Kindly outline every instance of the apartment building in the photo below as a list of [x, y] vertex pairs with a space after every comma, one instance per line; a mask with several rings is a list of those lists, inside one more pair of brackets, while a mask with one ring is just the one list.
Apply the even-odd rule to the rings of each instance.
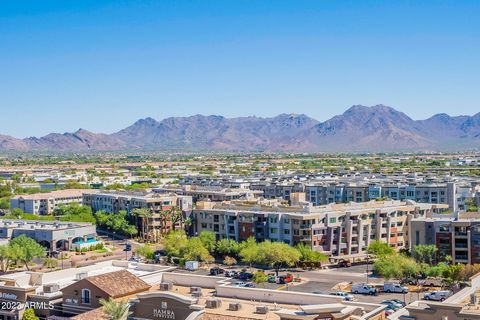
[[240, 188], [224, 188], [211, 186], [207, 187], [192, 185], [184, 185], [182, 186], [165, 186], [153, 188], [152, 191], [159, 194], [172, 193], [179, 195], [190, 196], [194, 202], [207, 200], [210, 201], [225, 201], [241, 199], [252, 199], [261, 196], [263, 192]]
[[99, 192], [98, 190], [88, 189], [69, 189], [67, 190], [59, 190], [46, 193], [39, 193], [27, 195], [19, 195], [10, 199], [10, 208], [13, 209], [18, 208], [27, 213], [38, 215], [48, 215], [53, 213], [53, 212], [58, 206], [75, 202], [83, 205], [83, 194], [92, 195]]
[[[309, 185], [305, 186], [306, 199], [315, 206], [333, 203], [360, 202], [364, 202], [381, 198], [403, 201], [408, 200], [412, 200], [416, 202], [436, 204], [448, 204], [450, 208], [458, 210], [457, 199], [457, 190], [455, 182], [440, 184], [396, 184], [388, 183], [384, 184], [374, 183], [365, 184], [357, 183], [350, 183], [346, 184], [340, 183], [332, 183], [316, 185]], [[462, 189], [462, 194], [466, 192]]]
[[290, 194], [295, 193], [304, 192], [304, 184], [300, 182], [294, 182], [288, 183], [263, 183], [251, 184], [250, 187], [251, 190], [260, 191], [262, 192], [263, 197], [269, 199], [282, 198], [286, 200], [290, 200]]
[[431, 204], [417, 203], [411, 200], [403, 201], [372, 201], [364, 203], [334, 204], [322, 206], [314, 206], [300, 202], [294, 205], [290, 205], [285, 201], [263, 199], [249, 202], [243, 201], [230, 201], [218, 203], [206, 202], [199, 202], [193, 212], [198, 233], [205, 230], [214, 232], [218, 239], [227, 238], [243, 241], [249, 237], [254, 237], [260, 241], [268, 239], [274, 241], [280, 241], [293, 245], [304, 243], [311, 245], [314, 250], [330, 255], [331, 257], [360, 256], [364, 254], [370, 242], [376, 240], [388, 243], [393, 247], [397, 249], [409, 247], [409, 221], [415, 217], [422, 217], [445, 210], [449, 207], [443, 204]]
[[438, 248], [437, 257], [441, 259], [447, 256], [451, 256], [454, 263], [467, 263], [471, 264], [480, 263], [480, 214], [464, 212], [466, 213], [461, 213], [446, 215], [434, 215], [427, 217], [417, 217], [411, 220], [411, 247], [424, 244], [430, 245], [434, 245]]
[[[174, 229], [184, 228], [182, 224], [190, 215], [192, 207], [192, 197], [190, 196], [171, 194], [128, 192], [113, 191], [93, 194], [84, 194], [84, 203], [89, 204], [95, 212], [101, 210], [110, 213], [117, 213], [122, 210], [126, 211], [128, 216], [136, 223], [139, 231], [139, 235], [145, 239], [156, 241], [162, 234]], [[137, 208], [147, 209], [151, 215], [135, 216], [132, 211]], [[177, 219], [173, 219], [173, 215], [181, 214]]]

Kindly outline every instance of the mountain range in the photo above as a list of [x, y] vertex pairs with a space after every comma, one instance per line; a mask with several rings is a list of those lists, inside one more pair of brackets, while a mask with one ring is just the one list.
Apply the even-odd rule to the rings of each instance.
[[37, 151], [62, 152], [107, 151], [166, 151], [170, 150], [185, 151], [227, 151], [232, 152], [245, 151], [298, 152], [355, 152], [446, 151], [476, 150], [480, 148], [480, 113], [470, 116], [450, 116], [446, 114], [437, 114], [425, 120], [414, 120], [405, 114], [391, 107], [380, 105], [369, 107], [356, 104], [343, 113], [323, 122], [318, 121], [303, 114], [281, 114], [272, 118], [248, 117], [226, 118], [222, 116], [210, 115], [196, 115], [188, 117], [171, 117], [158, 121], [152, 118], [140, 119], [128, 127], [112, 134], [93, 133], [83, 129], [70, 133], [52, 133], [39, 138], [33, 137], [18, 139], [10, 136], [0, 135], [0, 151], [28, 152]]

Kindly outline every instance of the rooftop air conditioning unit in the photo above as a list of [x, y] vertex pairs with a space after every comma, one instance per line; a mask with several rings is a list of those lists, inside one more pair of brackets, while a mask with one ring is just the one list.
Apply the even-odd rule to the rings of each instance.
[[191, 287], [190, 288], [190, 293], [201, 291], [201, 289], [202, 288], [193, 286]]
[[192, 297], [196, 298], [200, 298], [202, 296], [202, 292], [200, 291], [196, 291], [191, 293]]
[[219, 308], [221, 305], [221, 300], [214, 298], [210, 298], [206, 300], [206, 308]]
[[75, 277], [75, 280], [78, 280], [76, 281], [84, 279], [88, 276], [88, 273], [86, 272], [80, 272], [82, 273], [77, 273]]
[[159, 287], [160, 291], [168, 291], [172, 290], [173, 285], [171, 284], [173, 283], [166, 282], [162, 282]]
[[51, 293], [58, 292], [60, 288], [58, 284], [45, 284], [43, 287], [43, 292], [46, 293]]
[[234, 311], [239, 311], [241, 308], [241, 304], [237, 302], [230, 302], [229, 305], [229, 310]]
[[255, 312], [258, 314], [267, 314], [269, 310], [268, 307], [269, 306], [263, 305], [258, 305], [257, 307], [256, 305]]

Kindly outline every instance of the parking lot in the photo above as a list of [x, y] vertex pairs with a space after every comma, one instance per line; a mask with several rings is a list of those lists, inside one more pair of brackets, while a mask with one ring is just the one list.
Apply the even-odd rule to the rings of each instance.
[[[359, 283], [380, 284], [384, 284], [384, 279], [372, 276], [370, 272], [367, 281], [366, 265], [357, 265], [347, 268], [334, 268], [327, 270], [320, 270], [300, 272], [302, 279], [307, 280], [299, 284], [286, 288], [291, 291], [328, 294], [334, 292], [333, 287], [339, 283], [344, 282]], [[354, 298], [359, 301], [365, 302], [378, 303], [383, 300], [392, 299], [398, 299], [408, 303], [422, 298], [424, 294], [412, 293], [403, 294], [397, 293], [389, 293], [379, 292], [378, 294], [373, 296], [360, 294], [353, 294]], [[370, 265], [369, 267], [370, 271], [372, 269]]]
[[[299, 277], [303, 280], [299, 283], [279, 284], [273, 283], [255, 284], [255, 287], [269, 289], [324, 294], [329, 294], [336, 291], [334, 287], [338, 284], [343, 282], [354, 283], [383, 284], [385, 282], [383, 278], [376, 277], [371, 274], [372, 266], [369, 266], [369, 276], [367, 280], [367, 269], [366, 265], [356, 265], [346, 268], [333, 268], [325, 270], [315, 270], [311, 271], [297, 270], [289, 270], [295, 277]], [[423, 298], [423, 293], [410, 292], [406, 294], [380, 292], [376, 295], [352, 294], [355, 300], [363, 302], [378, 303], [383, 300], [394, 299], [398, 299], [408, 304], [409, 303]], [[201, 269], [195, 271], [177, 270], [181, 272], [186, 272], [204, 275], [209, 275], [209, 270]], [[240, 271], [239, 267], [225, 270], [235, 270]], [[253, 268], [249, 272], [253, 273], [257, 270]], [[288, 271], [283, 271], [279, 274], [286, 274]], [[234, 284], [239, 279], [232, 279]]]

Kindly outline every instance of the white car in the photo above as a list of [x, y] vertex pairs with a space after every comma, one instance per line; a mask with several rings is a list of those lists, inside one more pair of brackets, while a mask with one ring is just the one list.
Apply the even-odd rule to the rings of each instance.
[[354, 297], [350, 294], [346, 292], [342, 291], [339, 291], [335, 292], [329, 294], [331, 295], [338, 296], [343, 298], [343, 300], [350, 301], [352, 301]]
[[369, 286], [369, 285], [362, 283], [358, 283], [360, 284], [354, 284], [352, 287], [351, 292], [355, 294], [364, 294], [375, 295], [377, 294], [377, 290], [374, 288]]
[[384, 286], [384, 291], [390, 293], [408, 293], [408, 288], [396, 283], [385, 283]]
[[425, 300], [442, 301], [446, 300], [449, 297], [453, 294], [451, 291], [445, 290], [441, 290], [443, 291], [436, 291], [430, 292], [425, 294], [424, 298]]

